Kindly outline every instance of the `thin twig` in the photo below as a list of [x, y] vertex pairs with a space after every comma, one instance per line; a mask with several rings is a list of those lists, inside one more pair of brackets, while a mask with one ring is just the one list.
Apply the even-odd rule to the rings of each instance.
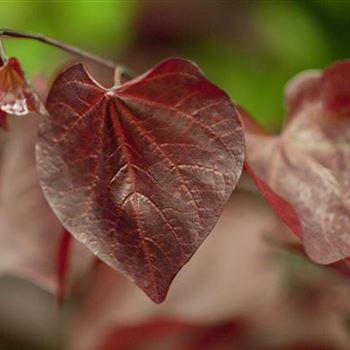
[[0, 29], [0, 38], [17, 38], [30, 39], [42, 42], [63, 50], [74, 55], [79, 56], [102, 65], [109, 68], [114, 69], [118, 67], [125, 72], [125, 74], [132, 77], [136, 75], [126, 67], [115, 62], [111, 60], [105, 59], [87, 51], [83, 50], [62, 42], [55, 39], [41, 34], [35, 33], [30, 33], [13, 30], [5, 29]]

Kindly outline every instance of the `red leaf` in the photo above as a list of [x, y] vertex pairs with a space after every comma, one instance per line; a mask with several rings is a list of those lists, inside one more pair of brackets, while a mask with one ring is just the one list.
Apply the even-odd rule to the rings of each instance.
[[0, 114], [1, 121], [0, 126], [3, 127], [5, 119], [3, 113], [18, 115], [26, 115], [32, 112], [37, 112], [42, 114], [46, 113], [44, 108], [35, 92], [33, 91], [25, 77], [17, 58], [10, 58], [7, 62], [0, 66], [0, 104], [1, 116]]
[[[313, 77], [306, 78], [303, 74], [291, 84], [287, 90], [288, 111], [295, 114], [287, 124], [279, 137], [257, 134], [248, 132], [246, 138], [249, 163], [256, 175], [281, 197], [288, 201], [295, 208], [301, 227], [301, 237], [306, 252], [311, 259], [318, 263], [329, 264], [350, 256], [350, 233], [349, 229], [350, 217], [349, 177], [350, 167], [349, 159], [350, 127], [349, 119], [350, 113], [350, 60], [333, 65], [321, 73], [313, 73]], [[299, 236], [298, 229], [289, 225]]]
[[170, 283], [181, 268], [190, 258], [215, 225], [241, 173], [244, 147], [242, 129], [233, 105], [227, 95], [207, 80], [195, 65], [182, 59], [168, 59], [143, 75], [122, 85], [109, 89], [104, 89], [91, 78], [81, 64], [76, 64], [63, 71], [55, 81], [48, 97], [47, 106], [50, 115], [44, 119], [40, 129], [37, 151], [38, 168], [42, 187], [50, 204], [59, 218], [72, 235], [85, 244], [102, 260], [125, 274], [147, 293], [156, 302], [161, 302], [166, 296]]

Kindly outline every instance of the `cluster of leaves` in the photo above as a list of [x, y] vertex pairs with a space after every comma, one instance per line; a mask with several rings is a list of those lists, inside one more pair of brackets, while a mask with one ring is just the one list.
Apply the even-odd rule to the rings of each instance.
[[[0, 93], [1, 125], [6, 128], [6, 114], [23, 116], [35, 112], [35, 116], [26, 117], [38, 130], [38, 135], [26, 135], [25, 120], [17, 133], [13, 132], [14, 144], [23, 151], [36, 143], [36, 162], [31, 158], [30, 169], [38, 173], [35, 183], [35, 190], [49, 217], [47, 227], [43, 217], [31, 229], [34, 237], [55, 233], [56, 246], [61, 247], [58, 254], [60, 291], [65, 280], [70, 237], [67, 232], [84, 245], [101, 260], [133, 281], [155, 302], [160, 303], [166, 296], [172, 280], [213, 229], [240, 177], [243, 170], [252, 177], [261, 193], [303, 244], [306, 254], [317, 263], [328, 264], [350, 257], [349, 206], [347, 143], [349, 139], [348, 118], [350, 111], [350, 62], [337, 63], [324, 71], [303, 74], [290, 83], [286, 92], [288, 117], [285, 128], [280, 136], [269, 135], [258, 126], [243, 108], [236, 106], [224, 92], [207, 80], [196, 65], [184, 59], [172, 58], [164, 61], [142, 75], [121, 85], [118, 78], [112, 88], [104, 88], [94, 80], [80, 62], [66, 68], [58, 76], [51, 87], [44, 107], [26, 80], [17, 60], [12, 58], [0, 64]], [[20, 160], [2, 180], [11, 182], [23, 165]], [[11, 193], [11, 201], [2, 197], [2, 206], [9, 206], [15, 199]], [[32, 266], [32, 275], [42, 279], [43, 274]], [[43, 253], [36, 253], [29, 260], [34, 263]], [[28, 136], [29, 146], [23, 144]], [[1, 194], [6, 198], [6, 188]]]

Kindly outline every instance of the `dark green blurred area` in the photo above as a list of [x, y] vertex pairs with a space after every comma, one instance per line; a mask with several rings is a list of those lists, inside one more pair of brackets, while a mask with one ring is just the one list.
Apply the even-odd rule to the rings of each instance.
[[[350, 1], [297, 0], [293, 1], [197, 1], [37, 1], [19, 2], [1, 1], [0, 27], [42, 33], [110, 58], [123, 58], [125, 64], [136, 70], [148, 68], [167, 55], [183, 56], [192, 59], [200, 65], [211, 80], [228, 92], [231, 97], [243, 105], [260, 121], [271, 130], [278, 130], [283, 116], [283, 86], [292, 76], [305, 69], [323, 68], [335, 60], [350, 57], [349, 35], [350, 31]], [[18, 56], [29, 76], [36, 72], [51, 73], [70, 56], [58, 50], [32, 41], [6, 39], [6, 47], [10, 55]], [[136, 55], [143, 59], [143, 63], [138, 64]]]

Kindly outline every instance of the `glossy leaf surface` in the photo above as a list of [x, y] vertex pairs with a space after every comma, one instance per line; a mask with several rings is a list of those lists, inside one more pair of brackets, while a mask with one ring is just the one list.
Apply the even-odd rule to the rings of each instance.
[[195, 65], [188, 61], [180, 59], [168, 59], [139, 77], [120, 86], [106, 89], [97, 84], [80, 64], [73, 65], [62, 72], [55, 81], [47, 99], [47, 108], [50, 115], [44, 119], [40, 129], [37, 151], [38, 170], [44, 192], [50, 204], [59, 218], [72, 235], [85, 244], [101, 259], [133, 280], [156, 302], [161, 302], [165, 297], [170, 284], [181, 267], [186, 263], [213, 228], [240, 176], [243, 164], [244, 143], [241, 125], [235, 109], [227, 95], [207, 80]]

